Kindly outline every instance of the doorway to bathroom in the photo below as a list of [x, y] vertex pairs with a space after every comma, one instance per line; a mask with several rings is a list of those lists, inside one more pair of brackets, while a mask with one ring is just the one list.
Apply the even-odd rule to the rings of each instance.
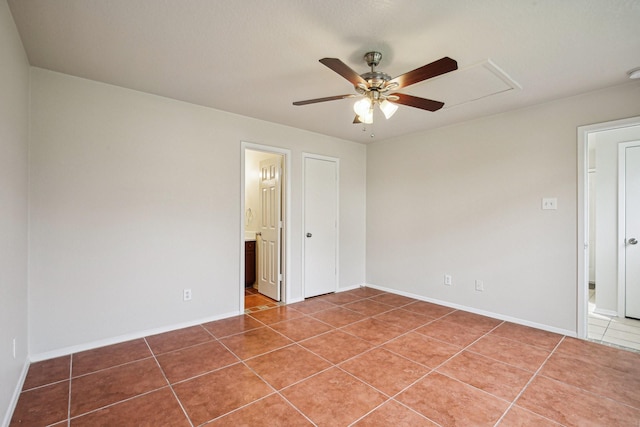
[[272, 147], [243, 142], [241, 153], [241, 174], [242, 178], [241, 193], [241, 277], [240, 312], [254, 311], [273, 307], [287, 302], [288, 235], [289, 189], [288, 168], [290, 158], [289, 151]]

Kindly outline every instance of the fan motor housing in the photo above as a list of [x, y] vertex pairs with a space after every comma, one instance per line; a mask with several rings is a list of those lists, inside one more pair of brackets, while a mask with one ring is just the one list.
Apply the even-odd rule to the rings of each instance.
[[361, 74], [361, 77], [369, 83], [371, 87], [380, 87], [387, 81], [391, 80], [391, 76], [383, 72], [377, 71], [374, 71]]

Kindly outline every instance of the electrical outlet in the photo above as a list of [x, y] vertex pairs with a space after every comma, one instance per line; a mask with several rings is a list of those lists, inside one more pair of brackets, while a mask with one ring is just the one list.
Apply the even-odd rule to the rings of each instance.
[[444, 284], [448, 286], [451, 286], [452, 284], [452, 276], [447, 274], [447, 275], [444, 276]]
[[192, 298], [192, 293], [191, 289], [184, 289], [183, 292], [183, 300], [186, 301], [190, 301]]
[[475, 280], [475, 290], [479, 292], [483, 292], [484, 290], [484, 286], [483, 281], [479, 280]]
[[557, 198], [543, 198], [542, 201], [542, 209], [545, 210], [557, 210]]

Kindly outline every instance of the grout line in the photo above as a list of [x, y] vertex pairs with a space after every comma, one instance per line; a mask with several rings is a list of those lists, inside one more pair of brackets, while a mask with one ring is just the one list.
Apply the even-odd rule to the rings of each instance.
[[[175, 391], [171, 383], [167, 377], [155, 354], [152, 350], [145, 337], [145, 342], [152, 354], [157, 366], [165, 380], [170, 390], [180, 407], [183, 413], [188, 421], [192, 427], [194, 427], [193, 423], [182, 403]], [[163, 388], [153, 390], [156, 391]]]
[[157, 392], [165, 388], [169, 388], [169, 386], [162, 386], [162, 387], [146, 391], [136, 395], [128, 397], [118, 401], [110, 403], [100, 407], [92, 409], [88, 411], [69, 418], [69, 422], [79, 418], [105, 409], [110, 408], [115, 406], [138, 398], [147, 395]]
[[[556, 351], [563, 341], [565, 340], [566, 336], [562, 335], [561, 334], [561, 338], [554, 348], [545, 359], [544, 361], [534, 373], [529, 380], [523, 387], [521, 390], [512, 401], [505, 411], [495, 424], [496, 427], [511, 409], [529, 386], [533, 381], [539, 374], [548, 361]], [[535, 414], [540, 416], [546, 419], [546, 417], [540, 414], [536, 413]]]

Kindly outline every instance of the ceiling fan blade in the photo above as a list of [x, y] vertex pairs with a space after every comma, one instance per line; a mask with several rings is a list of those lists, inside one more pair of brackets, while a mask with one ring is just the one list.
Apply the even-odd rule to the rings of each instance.
[[396, 77], [388, 83], [398, 83], [398, 89], [447, 73], [456, 70], [458, 67], [456, 61], [448, 57], [443, 57], [443, 58]]
[[344, 95], [340, 95], [313, 99], [293, 102], [293, 105], [299, 106], [304, 105], [323, 102], [343, 99], [348, 98], [352, 98], [356, 96], [358, 96], [354, 94], [348, 94]]
[[410, 95], [398, 93], [395, 93], [391, 95], [398, 96], [398, 99], [391, 102], [425, 110], [432, 111], [436, 111], [440, 109], [444, 106], [443, 102], [417, 97]]
[[367, 83], [359, 74], [344, 63], [340, 60], [336, 58], [323, 58], [318, 61], [340, 75], [356, 86], [360, 83], [366, 85]]

